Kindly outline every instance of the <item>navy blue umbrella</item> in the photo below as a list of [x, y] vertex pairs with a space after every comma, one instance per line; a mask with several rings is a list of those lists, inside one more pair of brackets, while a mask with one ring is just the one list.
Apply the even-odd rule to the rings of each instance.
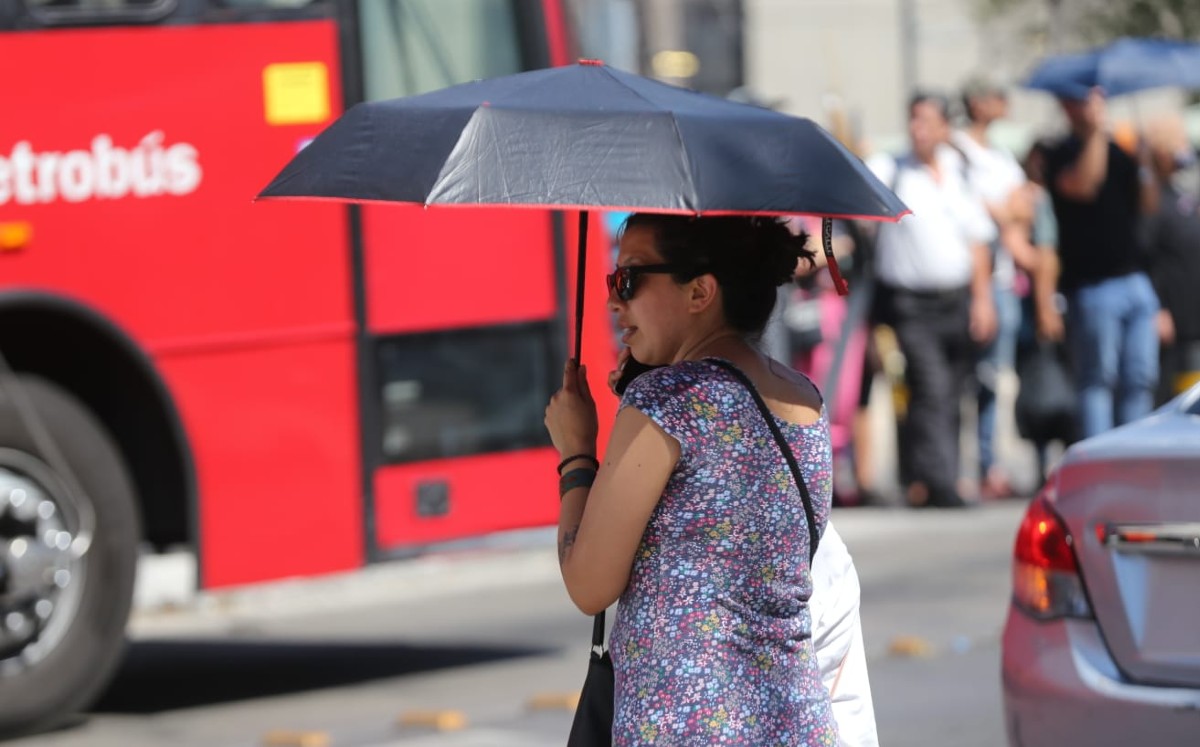
[[1200, 89], [1200, 44], [1159, 39], [1122, 38], [1106, 46], [1082, 53], [1051, 56], [1041, 62], [1024, 83], [1025, 87], [1046, 91], [1064, 98], [1085, 99], [1091, 87], [1100, 86], [1110, 97], [1158, 87], [1176, 87]]
[[[576, 349], [578, 358], [587, 209], [597, 208], [704, 215], [724, 214], [807, 215], [895, 221], [908, 212], [904, 204], [834, 137], [809, 120], [664, 84], [592, 61], [468, 83], [412, 97], [357, 104], [296, 155], [260, 194], [260, 198], [325, 198], [363, 202], [403, 202], [427, 205], [532, 206], [581, 210]], [[846, 290], [833, 261], [829, 264], [842, 291]], [[833, 255], [826, 236], [826, 255]]]

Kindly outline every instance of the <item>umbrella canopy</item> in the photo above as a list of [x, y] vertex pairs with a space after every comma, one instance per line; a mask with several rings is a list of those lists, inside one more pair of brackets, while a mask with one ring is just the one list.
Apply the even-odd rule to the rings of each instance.
[[428, 205], [513, 206], [580, 209], [575, 327], [575, 358], [581, 351], [584, 275], [588, 208], [695, 214], [817, 215], [823, 217], [823, 249], [839, 293], [848, 292], [832, 252], [830, 217], [896, 221], [910, 211], [862, 162], [824, 130], [809, 120], [664, 84], [590, 61], [463, 84], [420, 95], [355, 105], [298, 153], [260, 194], [258, 198], [308, 198], [368, 202], [401, 202]]
[[1159, 39], [1122, 38], [1104, 47], [1081, 53], [1048, 57], [1037, 66], [1024, 83], [1025, 87], [1046, 91], [1065, 98], [1083, 99], [1092, 87], [1100, 86], [1110, 97], [1158, 87], [1180, 87], [1200, 90], [1200, 44]]
[[808, 120], [683, 89], [589, 62], [458, 85], [418, 96], [356, 105], [300, 152], [258, 196], [328, 198], [366, 202], [393, 201], [433, 205], [492, 205], [615, 209], [698, 214], [799, 214], [895, 221], [908, 212], [902, 202], [829, 133]]

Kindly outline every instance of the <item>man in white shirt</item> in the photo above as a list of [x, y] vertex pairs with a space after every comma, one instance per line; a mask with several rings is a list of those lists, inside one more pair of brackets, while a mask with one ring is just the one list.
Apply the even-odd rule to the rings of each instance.
[[877, 320], [893, 327], [905, 360], [905, 380], [909, 390], [909, 404], [900, 441], [908, 501], [912, 506], [961, 507], [966, 504], [958, 492], [959, 410], [963, 382], [975, 356], [974, 345], [987, 342], [994, 334], [996, 317], [991, 288], [991, 259], [988, 247], [997, 231], [981, 200], [971, 190], [963, 159], [948, 143], [950, 132], [947, 98], [920, 92], [909, 101], [910, 152], [897, 158], [885, 154], [871, 158], [867, 164], [914, 212], [896, 224], [885, 224], [879, 229], [875, 255], [879, 286]]

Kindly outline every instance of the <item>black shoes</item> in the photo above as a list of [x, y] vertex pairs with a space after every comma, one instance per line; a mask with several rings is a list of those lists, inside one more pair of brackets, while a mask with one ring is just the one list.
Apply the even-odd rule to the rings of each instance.
[[968, 508], [975, 505], [965, 500], [956, 491], [949, 491], [943, 492], [935, 491], [931, 492], [929, 500], [926, 502], [925, 507], [932, 508], [938, 508], [959, 509]]

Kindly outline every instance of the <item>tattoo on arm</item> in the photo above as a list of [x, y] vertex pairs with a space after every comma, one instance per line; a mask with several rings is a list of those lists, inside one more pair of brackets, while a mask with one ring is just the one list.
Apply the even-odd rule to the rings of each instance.
[[558, 554], [560, 565], [564, 562], [570, 548], [574, 545], [579, 526], [577, 524], [576, 527], [564, 533], [559, 542]]

